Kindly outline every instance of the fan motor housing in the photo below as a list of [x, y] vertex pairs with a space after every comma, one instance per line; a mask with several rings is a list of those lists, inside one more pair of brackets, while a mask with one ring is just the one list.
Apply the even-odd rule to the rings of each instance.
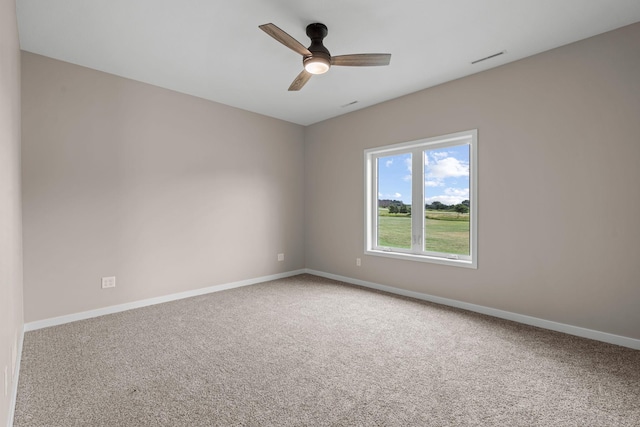
[[314, 55], [318, 54], [318, 56], [326, 56], [329, 61], [331, 57], [329, 50], [323, 45], [323, 39], [327, 36], [328, 32], [327, 28], [324, 24], [320, 23], [314, 23], [306, 26], [306, 32], [307, 36], [311, 39], [311, 44], [307, 49]]

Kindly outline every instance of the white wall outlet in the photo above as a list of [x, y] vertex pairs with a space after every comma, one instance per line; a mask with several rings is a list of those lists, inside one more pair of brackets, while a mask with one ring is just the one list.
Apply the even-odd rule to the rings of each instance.
[[284, 253], [279, 253], [277, 256], [277, 260], [280, 261], [284, 261]]
[[116, 277], [114, 276], [110, 276], [112, 277], [103, 277], [102, 280], [101, 285], [103, 289], [108, 288], [112, 288], [116, 286]]
[[356, 266], [360, 267], [361, 265], [361, 258], [356, 258]]

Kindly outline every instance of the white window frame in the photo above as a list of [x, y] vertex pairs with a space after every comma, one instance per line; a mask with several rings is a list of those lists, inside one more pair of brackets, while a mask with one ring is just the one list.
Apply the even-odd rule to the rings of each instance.
[[[477, 224], [478, 218], [477, 139], [477, 129], [368, 149], [364, 150], [365, 164], [365, 254], [370, 255], [472, 268], [477, 268]], [[470, 185], [469, 189], [470, 211], [470, 256], [424, 251], [423, 245], [424, 221], [424, 151], [469, 143], [469, 175]], [[412, 222], [412, 245], [411, 249], [381, 247], [377, 246], [378, 216], [378, 183], [377, 158], [406, 153], [412, 153]]]

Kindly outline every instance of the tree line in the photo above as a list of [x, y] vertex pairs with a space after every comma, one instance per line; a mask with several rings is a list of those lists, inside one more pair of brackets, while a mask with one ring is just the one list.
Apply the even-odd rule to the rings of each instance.
[[[429, 204], [425, 204], [425, 210], [435, 210], [462, 213], [468, 213], [470, 209], [470, 200], [463, 200], [460, 204], [448, 205], [439, 201], [435, 201]], [[405, 205], [402, 201], [387, 199], [379, 200], [379, 207], [388, 209], [390, 213], [396, 213], [411, 214], [411, 205]]]

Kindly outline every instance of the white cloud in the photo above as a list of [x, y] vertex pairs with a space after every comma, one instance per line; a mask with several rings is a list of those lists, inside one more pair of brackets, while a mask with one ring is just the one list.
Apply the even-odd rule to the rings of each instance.
[[437, 164], [438, 160], [444, 158], [449, 157], [449, 153], [445, 151], [433, 152], [435, 151], [428, 151], [426, 156], [425, 154], [424, 158], [424, 162], [425, 166], [428, 166], [433, 163]]
[[466, 200], [466, 199], [454, 196], [441, 195], [425, 198], [425, 203], [430, 204], [436, 201], [438, 201], [444, 204], [449, 205], [456, 205], [460, 203], [464, 200]]
[[433, 164], [429, 164], [426, 168], [428, 178], [443, 179], [451, 177], [462, 177], [469, 176], [469, 165], [453, 157], [445, 157], [440, 159], [436, 157]]
[[465, 197], [461, 200], [469, 199], [469, 188], [446, 188], [445, 191], [444, 191], [446, 195], [460, 197]]
[[425, 182], [425, 186], [428, 187], [436, 187], [443, 186], [444, 184], [442, 180], [426, 180]]
[[410, 182], [412, 179], [412, 160], [411, 158], [410, 158], [403, 159], [408, 172], [408, 174], [402, 177], [403, 181], [408, 182]]
[[402, 198], [402, 194], [398, 192], [396, 192], [392, 194], [384, 194], [380, 192], [378, 194], [378, 198], [381, 199], [397, 199]]
[[390, 159], [385, 162], [385, 166], [388, 168], [389, 167], [393, 164], [393, 159]]
[[425, 198], [425, 203], [431, 204], [435, 201], [438, 201], [444, 204], [449, 205], [454, 205], [459, 204], [463, 201], [469, 199], [469, 189], [445, 188], [442, 194]]
[[404, 160], [406, 167], [410, 174], [412, 171], [412, 159], [410, 158], [408, 158]]

